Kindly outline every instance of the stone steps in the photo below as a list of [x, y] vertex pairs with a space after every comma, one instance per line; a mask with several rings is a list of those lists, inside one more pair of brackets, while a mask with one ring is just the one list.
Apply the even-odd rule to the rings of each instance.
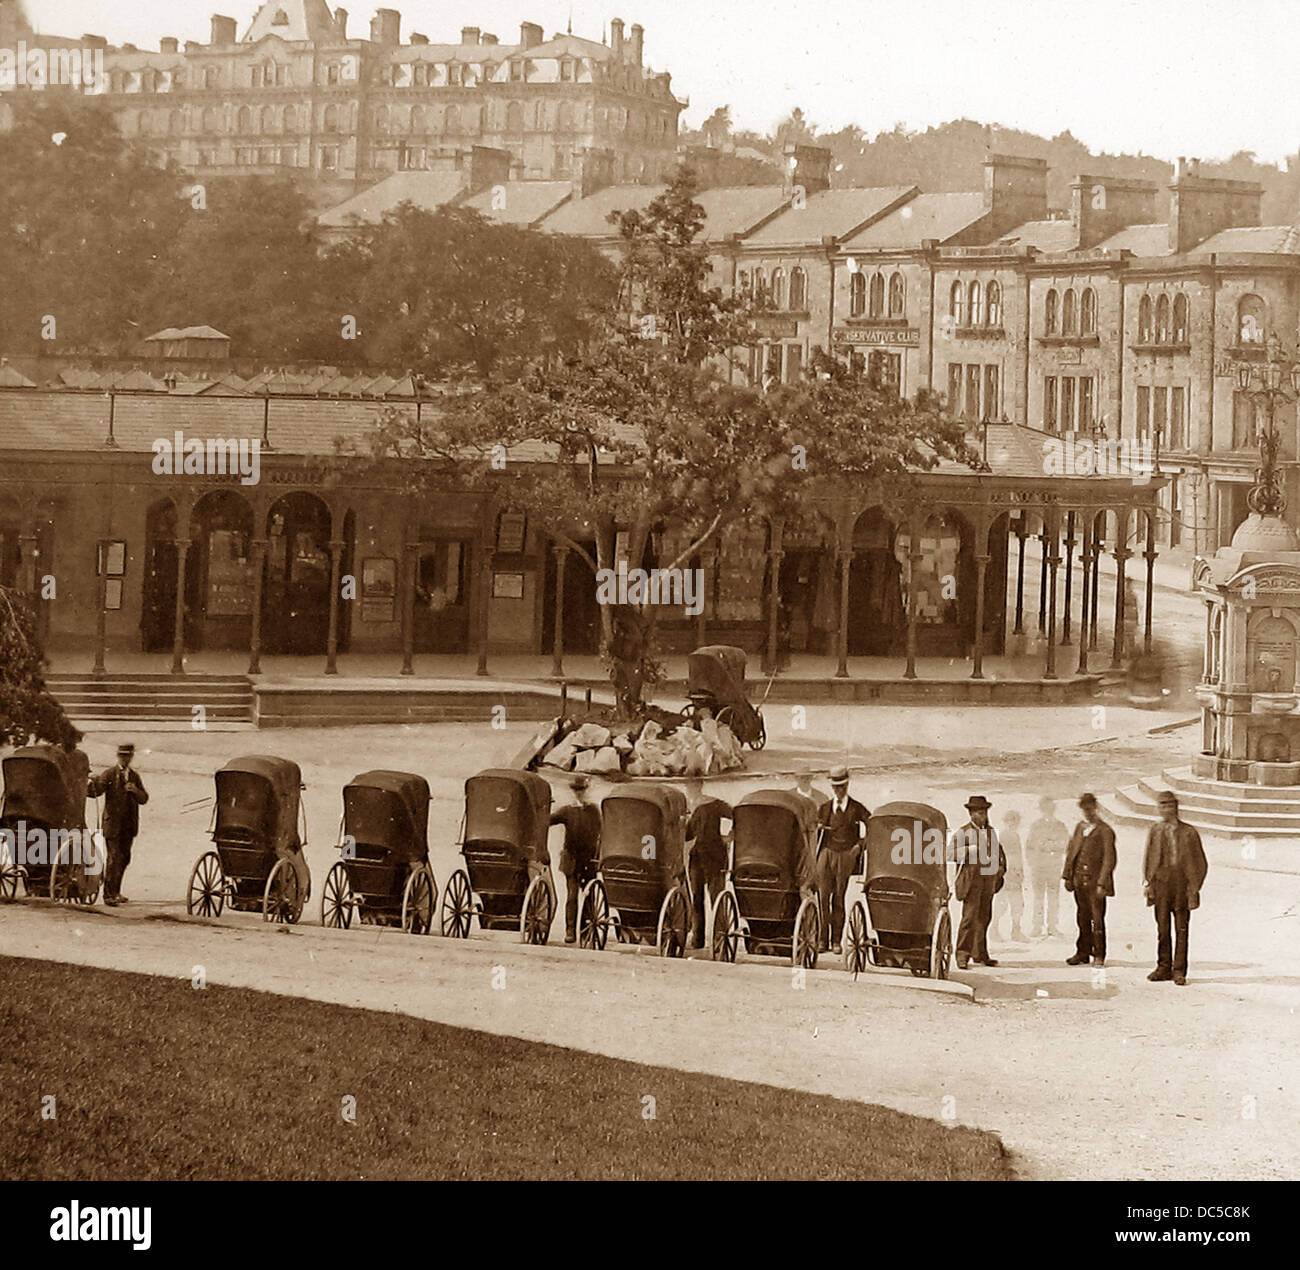
[[1205, 779], [1194, 776], [1189, 767], [1163, 771], [1160, 778], [1145, 778], [1101, 799], [1106, 811], [1117, 824], [1147, 826], [1159, 820], [1157, 797], [1161, 790], [1168, 789], [1178, 795], [1180, 818], [1199, 829], [1229, 837], [1300, 838], [1300, 788], [1255, 786]]
[[196, 707], [202, 707], [205, 720], [213, 722], [248, 722], [253, 716], [253, 690], [247, 678], [240, 676], [202, 675], [112, 675], [54, 674], [47, 677], [47, 686], [73, 721], [159, 721], [194, 720]]

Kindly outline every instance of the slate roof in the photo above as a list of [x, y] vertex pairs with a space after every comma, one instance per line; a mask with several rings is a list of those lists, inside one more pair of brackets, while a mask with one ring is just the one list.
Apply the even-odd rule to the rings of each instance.
[[495, 209], [495, 188], [486, 189], [464, 201], [462, 205], [476, 211], [494, 222], [525, 227], [532, 226], [572, 197], [573, 185], [566, 181], [525, 181], [510, 181], [504, 185], [504, 206]]
[[464, 190], [464, 176], [457, 171], [410, 171], [395, 173], [322, 213], [317, 223], [326, 228], [343, 228], [350, 224], [353, 217], [368, 223], [378, 222], [386, 212], [394, 211], [404, 201], [428, 210], [434, 210], [455, 200]]
[[844, 249], [891, 249], [916, 247], [925, 239], [936, 239], [942, 243], [977, 222], [985, 215], [984, 196], [979, 192], [950, 192], [919, 195], [886, 216], [843, 241]]
[[825, 237], [845, 238], [881, 215], [893, 205], [917, 193], [915, 186], [825, 190], [809, 195], [803, 208], [791, 207], [746, 238], [748, 246], [799, 246], [819, 243]]
[[1064, 219], [1032, 221], [1018, 226], [997, 240], [997, 245], [1033, 247], [1044, 253], [1061, 253], [1074, 250], [1077, 245], [1077, 231], [1072, 221]]
[[1230, 228], [1219, 232], [1192, 249], [1192, 254], [1211, 253], [1300, 253], [1300, 228], [1293, 225]]
[[1098, 244], [1098, 248], [1109, 251], [1127, 250], [1140, 257], [1162, 256], [1171, 254], [1169, 243], [1169, 226], [1165, 224], [1129, 225]]
[[565, 202], [541, 221], [540, 228], [550, 232], [571, 234], [586, 237], [613, 237], [617, 235], [617, 229], [607, 221], [609, 214], [615, 211], [642, 210], [668, 187], [661, 185], [615, 185], [606, 187], [586, 197]]

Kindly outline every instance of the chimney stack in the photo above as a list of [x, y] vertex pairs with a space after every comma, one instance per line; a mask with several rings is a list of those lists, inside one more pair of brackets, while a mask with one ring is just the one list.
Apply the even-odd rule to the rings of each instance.
[[1071, 219], [1077, 232], [1076, 247], [1081, 250], [1090, 249], [1126, 226], [1151, 223], [1155, 220], [1157, 187], [1154, 183], [1136, 179], [1080, 174], [1071, 185]]
[[412, 46], [428, 46], [430, 42], [429, 37], [425, 34], [416, 32], [412, 32], [408, 40]]
[[616, 18], [611, 21], [610, 26], [611, 49], [617, 59], [621, 60], [623, 55], [624, 41], [624, 24], [622, 19]]
[[985, 232], [991, 237], [996, 237], [1025, 222], [1047, 219], [1047, 161], [1043, 159], [993, 154], [989, 154], [984, 161], [985, 175], [984, 205], [985, 213]]
[[480, 44], [487, 46], [494, 46], [499, 44], [498, 37], [494, 34], [483, 32], [480, 37]]
[[479, 42], [480, 32], [480, 28], [475, 26], [466, 26], [461, 29], [461, 38], [460, 43], [463, 45], [477, 45]]
[[334, 12], [334, 29], [335, 33], [340, 40], [346, 40], [349, 15], [348, 11], [344, 8], [339, 7]]
[[541, 44], [544, 39], [544, 31], [540, 25], [528, 21], [520, 24], [520, 44], [525, 50]]
[[465, 186], [468, 193], [473, 194], [497, 185], [503, 185], [509, 182], [512, 156], [509, 151], [475, 144], [469, 151]]
[[400, 45], [400, 36], [401, 14], [393, 9], [382, 8], [377, 10], [371, 22], [370, 37], [372, 42], [387, 45]]
[[173, 37], [164, 37], [160, 39], [159, 46], [161, 52], [168, 54], [176, 54], [179, 50], [179, 43], [177, 38]]
[[807, 196], [827, 190], [830, 185], [831, 150], [826, 147], [803, 144], [788, 143], [784, 148], [783, 182], [788, 196], [797, 187], [801, 187]]
[[1258, 227], [1263, 187], [1259, 183], [1200, 176], [1198, 159], [1189, 160], [1179, 157], [1175, 182], [1170, 187], [1169, 247], [1173, 253], [1185, 253], [1221, 230], [1242, 227]]
[[106, 37], [92, 34], [82, 34], [80, 42], [87, 47], [98, 49], [108, 49], [108, 42]]
[[641, 66], [643, 59], [644, 28], [639, 24], [633, 24], [630, 29], [630, 53], [632, 62], [636, 65]]
[[236, 44], [236, 24], [235, 19], [221, 15], [212, 15], [211, 20], [211, 27], [210, 44], [214, 46], [227, 46]]

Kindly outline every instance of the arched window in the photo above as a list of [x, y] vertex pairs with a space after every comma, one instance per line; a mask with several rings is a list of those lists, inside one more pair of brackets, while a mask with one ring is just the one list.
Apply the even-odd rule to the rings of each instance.
[[866, 283], [865, 276], [860, 270], [851, 274], [850, 289], [850, 317], [860, 317], [865, 313], [866, 305]]
[[1245, 345], [1261, 344], [1265, 342], [1266, 332], [1266, 314], [1264, 302], [1258, 295], [1249, 294], [1242, 297], [1238, 305], [1238, 335], [1240, 344]]
[[340, 115], [338, 106], [334, 104], [330, 104], [325, 107], [323, 118], [323, 130], [327, 132], [337, 132], [339, 128]]
[[745, 299], [749, 299], [752, 291], [752, 282], [749, 270], [739, 270], [737, 278], [737, 289], [740, 296]]
[[1058, 320], [1059, 298], [1057, 291], [1053, 288], [1048, 290], [1045, 301], [1045, 334], [1054, 335], [1058, 333]]
[[869, 298], [869, 312], [872, 318], [884, 316], [885, 290], [885, 281], [883, 275], [875, 272], [871, 280]]
[[1155, 307], [1155, 339], [1157, 343], [1169, 343], [1171, 333], [1170, 318], [1171, 314], [1169, 297], [1162, 293], [1157, 299]]
[[151, 128], [151, 123], [149, 111], [140, 111], [138, 117], [138, 123], [137, 128], [140, 135], [149, 135]]
[[1179, 344], [1188, 343], [1189, 317], [1189, 303], [1186, 295], [1180, 292], [1175, 297], [1173, 305], [1173, 341]]
[[428, 132], [429, 128], [424, 107], [418, 105], [411, 107], [411, 133], [420, 134]]
[[261, 116], [261, 131], [264, 133], [271, 133], [277, 131], [276, 124], [275, 112], [273, 107], [267, 106], [262, 109]]
[[571, 131], [574, 126], [574, 116], [572, 104], [566, 100], [559, 104], [556, 120], [556, 127], [558, 131], [564, 132]]
[[1000, 328], [1002, 324], [1002, 314], [1000, 285], [995, 281], [989, 281], [986, 290], [986, 326]]
[[169, 132], [173, 135], [178, 135], [184, 133], [185, 129], [185, 123], [183, 111], [171, 111], [169, 118]]
[[1063, 335], [1070, 336], [1077, 334], [1077, 301], [1075, 292], [1072, 288], [1066, 290], [1062, 299], [1061, 330]]
[[981, 286], [978, 281], [973, 281], [969, 284], [968, 295], [968, 318], [970, 327], [975, 327], [982, 324], [983, 304], [983, 298]]
[[1152, 301], [1149, 295], [1144, 294], [1140, 300], [1138, 308], [1138, 342], [1142, 344], [1151, 343], [1153, 331], [1152, 312]]
[[453, 104], [448, 106], [446, 110], [444, 127], [446, 132], [454, 134], [461, 132], [461, 122], [460, 109], [458, 105]]
[[388, 107], [384, 105], [381, 105], [376, 108], [374, 118], [374, 127], [377, 134], [387, 134], [390, 126], [390, 113]]
[[784, 308], [786, 300], [786, 279], [784, 270], [778, 267], [773, 271], [771, 281], [771, 301], [773, 306], [778, 309]]
[[204, 109], [202, 113], [202, 131], [205, 133], [216, 133], [220, 131], [220, 116], [217, 109], [210, 107]]
[[803, 311], [806, 307], [806, 275], [804, 269], [796, 266], [791, 270], [790, 283], [789, 308], [795, 311]]
[[964, 325], [965, 305], [965, 289], [960, 281], [953, 283], [950, 292], [950, 309], [952, 321], [955, 328], [959, 328]]
[[237, 119], [237, 131], [242, 134], [249, 134], [254, 131], [253, 122], [253, 114], [252, 109], [248, 106], [244, 106], [239, 109]]
[[904, 316], [905, 302], [905, 286], [904, 279], [901, 273], [896, 272], [890, 277], [888, 312], [890, 318], [900, 318]]
[[516, 100], [507, 104], [506, 113], [506, 131], [513, 134], [523, 133], [524, 129], [524, 113], [522, 104]]
[[1085, 288], [1081, 294], [1080, 309], [1080, 331], [1082, 335], [1087, 336], [1095, 335], [1097, 330], [1097, 301], [1095, 291], [1091, 288]]
[[204, 72], [204, 89], [216, 89], [219, 85], [219, 73], [217, 68], [213, 67], [207, 67]]

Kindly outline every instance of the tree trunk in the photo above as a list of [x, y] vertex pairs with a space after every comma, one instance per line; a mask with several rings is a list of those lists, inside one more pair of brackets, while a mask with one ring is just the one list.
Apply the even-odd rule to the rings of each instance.
[[610, 673], [614, 690], [618, 718], [633, 721], [643, 715], [645, 689], [659, 681], [659, 667], [654, 655], [655, 612], [652, 607], [643, 608], [631, 605], [619, 605], [611, 611], [613, 637], [607, 647], [611, 664]]

